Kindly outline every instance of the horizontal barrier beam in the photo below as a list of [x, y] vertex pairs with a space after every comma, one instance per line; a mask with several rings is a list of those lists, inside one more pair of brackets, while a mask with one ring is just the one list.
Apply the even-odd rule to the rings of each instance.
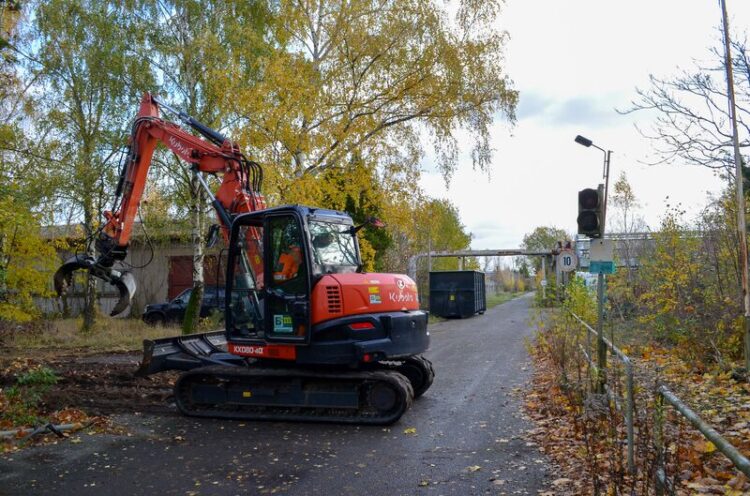
[[742, 454], [730, 443], [686, 405], [664, 385], [657, 387], [657, 392], [681, 414], [710, 441], [715, 445], [718, 450], [731, 460], [735, 467], [750, 479], [750, 460]]

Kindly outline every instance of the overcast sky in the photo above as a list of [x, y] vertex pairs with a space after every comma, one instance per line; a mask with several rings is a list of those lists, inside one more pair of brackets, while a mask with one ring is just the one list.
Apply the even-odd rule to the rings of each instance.
[[[591, 139], [596, 145], [613, 150], [610, 185], [624, 170], [641, 204], [647, 223], [657, 228], [668, 195], [671, 203], [680, 202], [693, 215], [707, 203], [707, 194], [721, 190], [723, 182], [710, 171], [691, 165], [645, 165], [654, 154], [652, 144], [638, 133], [633, 124], [647, 128], [655, 117], [646, 113], [619, 115], [614, 109], [626, 109], [635, 97], [636, 88], [648, 88], [648, 74], [667, 77], [692, 66], [692, 59], [707, 60], [709, 47], [718, 45], [721, 16], [718, 0], [508, 0], [501, 17], [501, 27], [511, 34], [506, 51], [506, 69], [520, 95], [517, 124], [512, 128], [499, 119], [495, 122], [494, 159], [490, 174], [472, 171], [468, 144], [462, 148], [462, 161], [447, 190], [442, 177], [430, 168], [431, 156], [425, 158], [422, 186], [430, 196], [448, 198], [459, 208], [462, 222], [473, 235], [473, 249], [511, 248], [519, 246], [524, 235], [540, 225], [553, 225], [575, 233], [578, 189], [596, 186], [601, 180], [603, 154], [598, 150], [581, 146], [572, 141], [578, 133]], [[727, 0], [731, 34], [735, 39], [750, 32], [750, 0]]]

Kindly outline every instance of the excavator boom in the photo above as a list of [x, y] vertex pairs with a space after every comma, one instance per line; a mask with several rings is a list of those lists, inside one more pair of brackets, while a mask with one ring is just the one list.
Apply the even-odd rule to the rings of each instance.
[[[148, 176], [153, 155], [158, 144], [162, 144], [178, 157], [189, 164], [200, 179], [216, 211], [225, 239], [233, 215], [265, 208], [264, 198], [259, 194], [262, 181], [262, 170], [258, 164], [247, 159], [240, 151], [238, 145], [183, 112], [178, 111], [161, 102], [149, 93], [142, 97], [139, 111], [133, 124], [124, 165], [117, 186], [112, 210], [104, 212], [105, 223], [97, 232], [95, 240], [95, 255], [79, 253], [68, 259], [54, 274], [55, 289], [60, 296], [71, 288], [74, 272], [81, 269], [88, 270], [90, 274], [113, 285], [118, 289], [120, 297], [110, 315], [116, 315], [123, 312], [129, 305], [136, 290], [136, 282], [131, 272], [115, 268], [115, 263], [125, 261], [134, 223]], [[160, 107], [173, 113], [183, 122], [202, 135], [205, 139], [189, 133], [177, 124], [161, 119], [159, 111]], [[199, 173], [222, 174], [222, 183], [215, 196]], [[252, 252], [258, 248], [258, 243], [249, 243], [248, 250]], [[254, 268], [263, 271], [260, 262]], [[250, 256], [251, 262], [259, 258]]]

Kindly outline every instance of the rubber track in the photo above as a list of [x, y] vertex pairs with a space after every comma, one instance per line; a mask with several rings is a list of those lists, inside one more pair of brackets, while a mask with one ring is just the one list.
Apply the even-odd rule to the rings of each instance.
[[[401, 374], [391, 370], [319, 372], [301, 369], [219, 366], [211, 366], [194, 369], [185, 373], [175, 383], [175, 401], [182, 414], [195, 417], [253, 420], [336, 423], [380, 425], [389, 425], [397, 421], [411, 406], [414, 396], [413, 389], [408, 379]], [[342, 380], [355, 381], [368, 384], [379, 382], [388, 382], [399, 394], [399, 403], [390, 411], [384, 414], [366, 406], [354, 410], [350, 409], [306, 406], [302, 407], [246, 405], [238, 405], [234, 404], [209, 406], [192, 404], [189, 397], [189, 385], [192, 380], [201, 383], [206, 377], [238, 383], [245, 379], [265, 378], [294, 380], [302, 379], [330, 380], [332, 385], [339, 385]]]

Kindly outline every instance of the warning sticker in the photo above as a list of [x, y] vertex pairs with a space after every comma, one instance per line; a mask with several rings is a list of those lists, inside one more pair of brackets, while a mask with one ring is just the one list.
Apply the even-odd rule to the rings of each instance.
[[370, 294], [369, 297], [370, 304], [382, 304], [381, 297], [379, 294]]
[[280, 315], [274, 315], [274, 325], [273, 329], [275, 333], [293, 333], [292, 319], [291, 315], [282, 314]]
[[368, 292], [371, 294], [377, 294], [380, 292], [380, 288], [377, 286], [372, 286], [368, 287]]

